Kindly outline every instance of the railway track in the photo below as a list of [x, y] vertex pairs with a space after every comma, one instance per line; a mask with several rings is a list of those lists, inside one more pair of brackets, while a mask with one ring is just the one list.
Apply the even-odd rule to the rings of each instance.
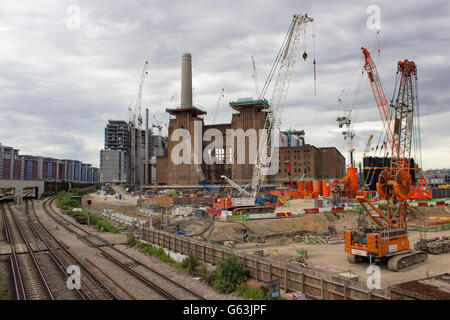
[[62, 272], [67, 275], [67, 271], [70, 266], [75, 266], [79, 267], [81, 275], [80, 278], [80, 286], [75, 289], [83, 300], [117, 300], [121, 299], [121, 296], [113, 290], [102, 280], [95, 274], [79, 259], [67, 249], [65, 245], [55, 238], [44, 226], [37, 215], [35, 210], [33, 201], [26, 201], [26, 213], [33, 233], [41, 239], [48, 249], [50, 256]]
[[[71, 221], [52, 207], [55, 197], [47, 199], [43, 204], [44, 209], [51, 218], [70, 232], [75, 234], [83, 241], [91, 246], [95, 247], [101, 252], [103, 256], [116, 264], [137, 279], [160, 294], [162, 296], [170, 300], [189, 299], [205, 300], [205, 298], [180, 284], [154, 269], [113, 246], [112, 244], [98, 236], [85, 230], [77, 224]], [[175, 294], [168, 292], [167, 287], [174, 289], [179, 293]]]
[[15, 286], [17, 300], [54, 300], [54, 296], [37, 260], [34, 250], [27, 240], [24, 233], [12, 211], [9, 203], [3, 203], [1, 209], [3, 214], [6, 239], [10, 243], [11, 249], [11, 253], [10, 260], [14, 284]]

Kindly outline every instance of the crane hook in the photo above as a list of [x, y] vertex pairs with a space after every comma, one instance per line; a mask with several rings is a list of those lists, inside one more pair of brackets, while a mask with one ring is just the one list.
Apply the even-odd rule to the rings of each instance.
[[306, 51], [305, 51], [302, 56], [305, 61], [306, 61], [308, 55], [307, 55]]

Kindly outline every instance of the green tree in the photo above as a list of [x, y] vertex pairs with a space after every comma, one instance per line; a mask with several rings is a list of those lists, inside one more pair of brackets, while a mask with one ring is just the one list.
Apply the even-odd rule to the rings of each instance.
[[228, 293], [234, 291], [238, 285], [248, 278], [249, 269], [245, 267], [239, 260], [236, 256], [227, 256], [225, 259], [220, 261], [217, 266], [215, 273], [214, 285], [218, 290], [219, 292]]

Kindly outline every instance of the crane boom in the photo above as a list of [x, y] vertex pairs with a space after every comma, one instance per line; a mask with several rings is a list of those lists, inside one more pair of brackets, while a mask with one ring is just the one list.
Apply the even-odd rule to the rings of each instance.
[[286, 40], [283, 44], [276, 62], [281, 64], [280, 65], [273, 91], [269, 109], [267, 113], [263, 132], [260, 137], [257, 161], [254, 167], [252, 180], [250, 184], [252, 197], [256, 198], [264, 178], [268, 171], [273, 154], [274, 145], [279, 129], [280, 121], [279, 112], [287, 97], [291, 78], [298, 56], [298, 43], [301, 37], [303, 25], [314, 20], [305, 14], [303, 15], [294, 15], [293, 20], [289, 29]]
[[222, 175], [221, 178], [222, 178], [232, 186], [238, 190], [243, 194], [249, 197], [253, 196], [246, 190], [240, 186], [232, 180], [227, 177], [224, 175]]
[[149, 62], [145, 60], [143, 71], [142, 71], [140, 83], [139, 90], [136, 102], [135, 108], [134, 123], [136, 119], [136, 112], [137, 114], [137, 122], [138, 120], [137, 127], [141, 129], [143, 122], [142, 115], [142, 111], [141, 100], [144, 83], [145, 78], [148, 73], [148, 68]]
[[373, 94], [377, 105], [384, 128], [389, 145], [392, 146], [393, 136], [393, 129], [391, 123], [391, 111], [387, 100], [385, 94], [381, 81], [379, 77], [377, 69], [374, 62], [371, 57], [370, 52], [366, 48], [362, 47], [361, 49], [363, 53], [365, 61], [364, 69], [367, 73]]
[[414, 62], [406, 60], [398, 62], [397, 69], [397, 79], [394, 94], [395, 99], [388, 107], [376, 69], [368, 51], [362, 47], [366, 62], [365, 66], [380, 113], [384, 127], [391, 149], [391, 166], [382, 171], [378, 177], [377, 190], [381, 198], [387, 201], [386, 210], [380, 210], [364, 195], [356, 196], [357, 201], [376, 224], [376, 228], [368, 228], [363, 219], [358, 222], [358, 230], [345, 230], [345, 251], [349, 254], [348, 258], [351, 263], [355, 263], [368, 256], [369, 260], [376, 258], [384, 258], [388, 260], [388, 270], [396, 271], [427, 260], [427, 253], [422, 251], [410, 250], [406, 221], [407, 203], [411, 190], [410, 162], [413, 127], [413, 120], [416, 106], [417, 88], [416, 66]]
[[256, 70], [256, 66], [255, 61], [253, 56], [251, 57], [252, 59], [253, 72], [252, 76], [254, 80], [255, 86], [256, 97], [258, 97], [260, 92], [259, 92], [257, 76]]

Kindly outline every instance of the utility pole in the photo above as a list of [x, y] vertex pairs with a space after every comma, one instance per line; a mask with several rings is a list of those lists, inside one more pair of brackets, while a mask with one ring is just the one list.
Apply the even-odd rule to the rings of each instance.
[[146, 113], [145, 132], [145, 159], [144, 164], [145, 162], [144, 173], [144, 184], [147, 185], [149, 184], [149, 169], [148, 171], [149, 163], [149, 110], [150, 109], [146, 108]]

